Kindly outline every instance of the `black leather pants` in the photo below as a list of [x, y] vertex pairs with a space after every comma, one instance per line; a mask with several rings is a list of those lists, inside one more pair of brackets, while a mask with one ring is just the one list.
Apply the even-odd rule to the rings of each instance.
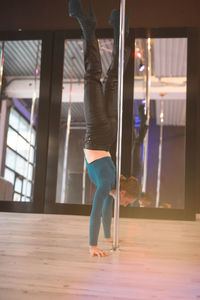
[[146, 124], [142, 123], [141, 122], [139, 129], [139, 133], [137, 137], [136, 132], [135, 128], [134, 130], [133, 135], [132, 153], [131, 172], [131, 176], [137, 177], [138, 179], [141, 174], [141, 172], [143, 167], [141, 154], [142, 150], [142, 147], [146, 133], [148, 129], [148, 127]]
[[[99, 51], [98, 40], [84, 40], [83, 44], [84, 48], [84, 63], [85, 67], [84, 86], [84, 105], [86, 124], [86, 129], [85, 142], [84, 149], [111, 151], [109, 150], [116, 139], [117, 127], [117, 100], [118, 78], [118, 49], [114, 48], [112, 56], [112, 61], [109, 69], [102, 84], [100, 80], [102, 72], [101, 59]], [[125, 66], [126, 66], [129, 58], [131, 49], [129, 39], [125, 48]]]

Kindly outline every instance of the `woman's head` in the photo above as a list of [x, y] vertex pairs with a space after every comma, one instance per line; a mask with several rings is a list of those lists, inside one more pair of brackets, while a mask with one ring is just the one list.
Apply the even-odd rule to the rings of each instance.
[[136, 200], [139, 194], [140, 187], [139, 186], [138, 179], [132, 176], [128, 178], [122, 175], [121, 174], [120, 181], [120, 205], [126, 206]]

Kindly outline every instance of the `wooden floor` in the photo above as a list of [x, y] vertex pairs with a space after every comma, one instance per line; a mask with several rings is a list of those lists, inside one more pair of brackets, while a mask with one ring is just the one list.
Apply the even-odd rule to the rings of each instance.
[[[41, 300], [46, 299], [51, 300], [82, 299], [86, 300], [95, 299], [122, 299], [147, 300], [151, 299], [168, 300], [178, 299], [185, 300], [200, 299], [200, 221], [193, 222], [179, 221], [167, 221], [136, 219], [120, 219], [120, 237], [125, 240], [120, 246], [120, 252], [115, 252], [105, 258], [90, 257], [88, 251], [88, 235], [89, 217], [75, 216], [5, 213], [0, 213], [0, 300], [25, 300], [34, 299]], [[108, 250], [112, 247], [103, 242], [103, 235], [101, 230], [99, 246]]]

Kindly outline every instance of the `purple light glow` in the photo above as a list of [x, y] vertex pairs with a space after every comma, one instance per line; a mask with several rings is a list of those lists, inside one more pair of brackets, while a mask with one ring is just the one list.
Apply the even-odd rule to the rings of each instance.
[[144, 64], [142, 64], [139, 66], [139, 70], [140, 72], [144, 71], [145, 67]]
[[[28, 110], [22, 105], [18, 99], [14, 98], [13, 99], [13, 103], [15, 107], [24, 117], [24, 118], [30, 122], [31, 116]], [[36, 126], [36, 114], [34, 117], [34, 126]]]

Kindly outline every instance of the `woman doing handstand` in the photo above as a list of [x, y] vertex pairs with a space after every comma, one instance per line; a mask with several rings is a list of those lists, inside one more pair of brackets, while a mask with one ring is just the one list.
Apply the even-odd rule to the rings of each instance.
[[[110, 17], [110, 23], [113, 27], [114, 31], [114, 43], [111, 64], [103, 83], [100, 82], [102, 71], [101, 61], [98, 42], [95, 35], [96, 21], [91, 0], [89, 0], [90, 12], [89, 16], [85, 13], [79, 0], [71, 0], [69, 3], [69, 15], [76, 18], [79, 23], [82, 30], [83, 36], [84, 64], [85, 68], [84, 85], [84, 105], [86, 124], [86, 131], [84, 149], [84, 153], [89, 176], [91, 180], [97, 187], [93, 202], [90, 218], [89, 243], [89, 251], [92, 256], [104, 256], [108, 254], [105, 251], [97, 247], [99, 231], [102, 218], [105, 239], [111, 239], [112, 206], [115, 195], [115, 166], [111, 157], [110, 150], [116, 139], [117, 131], [117, 97], [118, 75], [118, 48], [119, 26], [119, 10], [113, 10]], [[125, 178], [123, 177], [120, 183], [120, 204], [126, 206], [130, 203], [136, 200], [139, 192], [139, 186], [138, 181], [135, 177]], [[127, 64], [131, 51], [129, 38], [126, 38], [125, 53], [125, 59], [124, 64]], [[126, 37], [128, 34], [127, 23], [126, 25]]]

